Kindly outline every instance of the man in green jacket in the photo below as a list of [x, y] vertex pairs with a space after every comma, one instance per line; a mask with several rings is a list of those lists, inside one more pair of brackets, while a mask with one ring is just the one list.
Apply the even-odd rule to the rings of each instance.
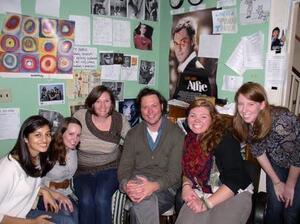
[[137, 125], [127, 133], [124, 144], [124, 148], [118, 170], [118, 176], [121, 190], [127, 194], [133, 204], [130, 210], [130, 224], [148, 224], [159, 223], [159, 216], [171, 208], [174, 204], [176, 191], [180, 184], [181, 178], [181, 158], [184, 139], [184, 135], [180, 128], [166, 119], [165, 115], [167, 102], [158, 91], [148, 88], [144, 88], [139, 93], [137, 99], [138, 108], [143, 121]]

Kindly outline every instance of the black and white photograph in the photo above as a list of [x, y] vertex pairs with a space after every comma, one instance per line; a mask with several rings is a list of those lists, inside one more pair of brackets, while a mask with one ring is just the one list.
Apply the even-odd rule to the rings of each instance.
[[112, 16], [127, 17], [127, 0], [110, 0], [110, 15]]
[[38, 87], [38, 91], [39, 105], [47, 105], [60, 104], [64, 104], [65, 94], [65, 92], [64, 83], [52, 83], [50, 84], [39, 84]]
[[131, 127], [133, 127], [137, 124], [139, 123], [139, 118], [138, 109], [136, 101], [136, 99], [124, 99], [124, 101], [120, 101], [119, 104], [119, 112], [123, 114], [125, 116], [129, 123]]
[[144, 19], [144, 18], [145, 0], [128, 0], [127, 9], [127, 17], [133, 19]]
[[101, 52], [103, 53], [99, 53], [100, 61], [100, 65], [113, 65], [114, 63], [114, 53], [104, 52], [105, 53]]
[[159, 4], [158, 0], [145, 0], [145, 20], [156, 21], [158, 21], [159, 15]]
[[39, 115], [43, 116], [45, 118], [50, 122], [52, 127], [51, 128], [51, 133], [54, 134], [62, 121], [64, 117], [58, 112], [56, 111], [44, 109], [39, 109]]
[[127, 55], [123, 57], [123, 62], [122, 67], [128, 68], [131, 67], [131, 56]]
[[150, 84], [154, 84], [155, 76], [155, 63], [156, 62], [152, 61], [141, 60], [140, 67], [139, 80], [139, 84], [144, 84], [148, 85]]
[[109, 8], [109, 0], [91, 0], [91, 14], [96, 15], [110, 15]]
[[116, 101], [123, 101], [124, 99], [124, 82], [115, 82], [107, 81], [103, 81], [102, 84], [103, 85], [111, 89], [115, 97]]

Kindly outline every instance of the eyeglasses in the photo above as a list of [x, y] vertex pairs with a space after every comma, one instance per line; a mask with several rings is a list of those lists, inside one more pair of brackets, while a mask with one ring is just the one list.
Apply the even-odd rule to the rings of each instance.
[[177, 43], [174, 39], [173, 41], [174, 47], [177, 48], [183, 48], [187, 46], [189, 44], [190, 44], [191, 41], [187, 38], [184, 38], [182, 39], [178, 42]]

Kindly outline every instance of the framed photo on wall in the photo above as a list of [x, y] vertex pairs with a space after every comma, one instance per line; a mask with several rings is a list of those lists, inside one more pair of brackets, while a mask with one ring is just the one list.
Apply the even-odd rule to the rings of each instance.
[[39, 104], [40, 106], [44, 105], [63, 104], [64, 104], [65, 100], [65, 90], [64, 83], [53, 83], [49, 84], [39, 84], [38, 87], [38, 98]]

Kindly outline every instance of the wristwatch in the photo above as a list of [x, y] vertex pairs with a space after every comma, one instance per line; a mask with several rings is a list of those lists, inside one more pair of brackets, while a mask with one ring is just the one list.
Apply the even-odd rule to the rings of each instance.
[[177, 9], [181, 7], [182, 5], [184, 0], [169, 0], [169, 2], [170, 6], [174, 9]]
[[190, 4], [196, 6], [194, 5], [199, 5], [203, 0], [188, 0], [188, 1]]

